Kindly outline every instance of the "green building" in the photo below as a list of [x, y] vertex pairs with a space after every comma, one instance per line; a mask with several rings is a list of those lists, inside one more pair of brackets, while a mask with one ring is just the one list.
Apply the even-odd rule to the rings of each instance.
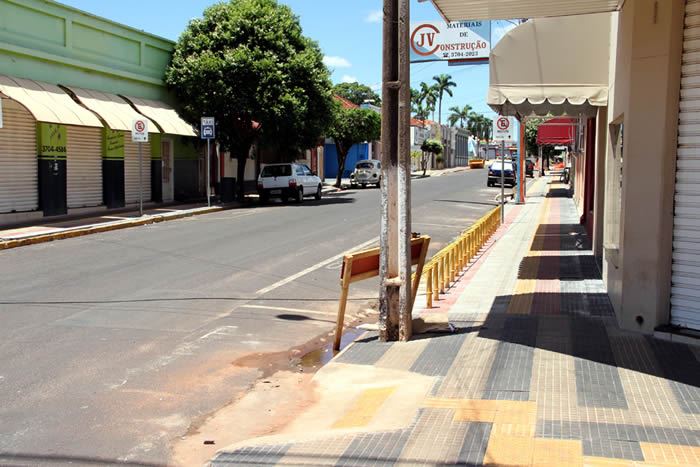
[[[143, 201], [164, 202], [197, 198], [203, 195], [204, 165], [194, 129], [177, 115], [163, 81], [164, 73], [174, 46], [173, 42], [49, 0], [0, 0], [0, 224], [25, 222], [38, 217], [96, 211], [132, 205], [138, 203], [140, 188]], [[134, 118], [145, 118], [148, 122], [149, 142], [142, 145], [140, 158], [138, 144], [131, 141], [131, 128]]]

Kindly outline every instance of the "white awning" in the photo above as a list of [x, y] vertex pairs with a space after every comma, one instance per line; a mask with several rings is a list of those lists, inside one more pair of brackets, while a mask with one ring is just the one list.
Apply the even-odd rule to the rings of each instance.
[[595, 116], [598, 107], [608, 105], [611, 12], [595, 14], [553, 18], [541, 18], [529, 21], [509, 31], [492, 50], [490, 57], [490, 83], [487, 100], [490, 107], [500, 114], [513, 116], [548, 115]]
[[77, 103], [64, 91], [56, 85], [31, 80], [0, 75], [0, 93], [18, 102], [28, 110], [36, 120], [40, 122], [93, 127], [103, 127], [102, 123], [94, 114]]
[[[106, 93], [99, 91], [66, 86], [66, 88], [73, 92], [83, 105], [97, 114], [105, 121], [110, 129], [115, 130], [131, 131], [132, 120], [144, 117], [133, 109], [130, 104], [116, 94]], [[160, 133], [158, 127], [150, 120], [148, 129], [150, 133]]]
[[139, 98], [128, 96], [120, 96], [133, 104], [140, 113], [157, 123], [164, 133], [169, 134], [187, 136], [197, 136], [192, 126], [183, 120], [172, 107], [160, 101]]
[[625, 0], [432, 0], [432, 2], [445, 19], [449, 21], [464, 20], [481, 20], [519, 18], [535, 18], [589, 14], [619, 10]]

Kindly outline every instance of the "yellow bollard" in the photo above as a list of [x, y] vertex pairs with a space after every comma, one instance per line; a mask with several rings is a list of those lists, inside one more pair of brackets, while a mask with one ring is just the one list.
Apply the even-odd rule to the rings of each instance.
[[435, 261], [433, 265], [433, 269], [434, 271], [432, 279], [433, 283], [432, 287], [433, 295], [433, 300], [435, 301], [439, 301], [439, 277], [438, 273], [439, 267], [439, 261]]
[[449, 252], [445, 252], [445, 254], [442, 258], [442, 293], [445, 293], [450, 287], [450, 274], [449, 261], [448, 257], [450, 256]]
[[439, 290], [441, 294], [445, 294], [445, 278], [446, 274], [445, 263], [446, 265], [445, 254], [441, 255], [438, 261], [439, 263], [440, 274], [439, 281]]
[[432, 265], [427, 269], [426, 276], [426, 308], [430, 309], [432, 306], [433, 291], [432, 290], [432, 281], [433, 267]]

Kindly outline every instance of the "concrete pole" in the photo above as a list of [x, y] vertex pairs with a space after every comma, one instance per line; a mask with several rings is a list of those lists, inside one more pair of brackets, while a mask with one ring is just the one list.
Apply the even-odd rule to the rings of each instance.
[[380, 339], [386, 341], [398, 340], [399, 335], [399, 292], [400, 286], [398, 254], [398, 211], [397, 207], [398, 161], [398, 95], [399, 85], [398, 52], [398, 0], [384, 0], [383, 37], [382, 98], [382, 165], [380, 243], [380, 268], [379, 327]]
[[410, 0], [399, 0], [398, 42], [399, 54], [399, 80], [401, 84], [399, 92], [398, 123], [398, 219], [399, 274], [401, 285], [399, 304], [399, 340], [404, 341], [410, 340], [412, 333], [412, 306], [413, 302], [411, 278], [411, 194], [410, 127], [411, 109], [410, 96], [410, 61], [409, 52], [410, 30]]

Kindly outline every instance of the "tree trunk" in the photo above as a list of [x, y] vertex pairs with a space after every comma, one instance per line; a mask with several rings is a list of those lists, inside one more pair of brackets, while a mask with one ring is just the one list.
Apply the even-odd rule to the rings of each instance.
[[236, 157], [237, 163], [237, 173], [238, 197], [239, 201], [243, 201], [245, 197], [245, 172], [246, 164], [248, 157], [248, 152], [241, 152], [243, 151], [237, 153]]
[[341, 188], [342, 176], [344, 171], [346, 158], [349, 151], [349, 149], [345, 149], [336, 143], [335, 143], [337, 155], [338, 169], [335, 185], [333, 185], [337, 188]]

